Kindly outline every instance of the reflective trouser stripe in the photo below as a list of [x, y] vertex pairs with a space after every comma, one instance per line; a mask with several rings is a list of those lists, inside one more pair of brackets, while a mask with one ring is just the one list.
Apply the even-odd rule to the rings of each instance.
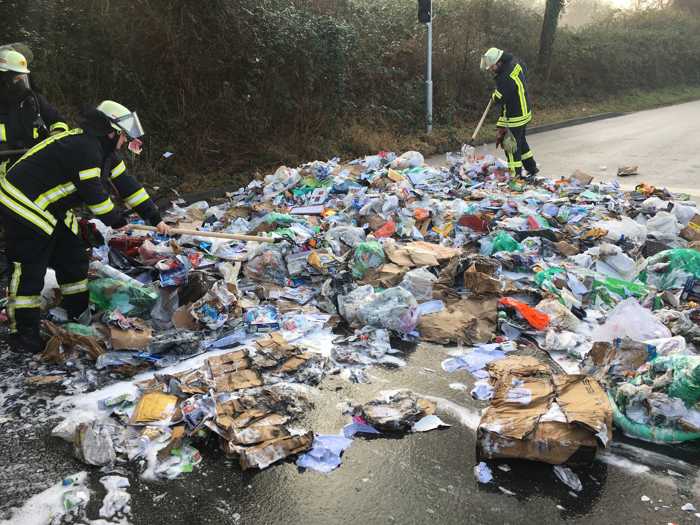
[[34, 296], [15, 296], [11, 299], [14, 304], [14, 309], [33, 308], [38, 308], [41, 306], [40, 295]]
[[62, 295], [71, 295], [86, 292], [88, 291], [88, 281], [89, 280], [85, 279], [77, 282], [64, 284], [60, 284], [60, 288]]
[[69, 210], [66, 214], [64, 221], [64, 223], [73, 234], [78, 235], [79, 231], [78, 226], [78, 221], [76, 217], [73, 212]]
[[141, 188], [125, 199], [126, 204], [131, 208], [134, 208], [149, 199], [149, 196], [145, 189]]
[[532, 151], [530, 150], [521, 155], [521, 160], [527, 160], [534, 157], [534, 155]]
[[5, 124], [1, 123], [0, 124], [0, 142], [7, 142], [7, 140], [6, 129]]
[[16, 332], [15, 308], [14, 299], [16, 297], [22, 272], [22, 267], [20, 262], [13, 262], [13, 270], [9, 286], [7, 312], [10, 323], [11, 332]]
[[516, 161], [514, 156], [511, 152], [506, 152], [508, 162], [508, 166], [510, 170], [512, 170], [518, 168], [522, 168], [522, 165], [523, 166], [521, 161]]

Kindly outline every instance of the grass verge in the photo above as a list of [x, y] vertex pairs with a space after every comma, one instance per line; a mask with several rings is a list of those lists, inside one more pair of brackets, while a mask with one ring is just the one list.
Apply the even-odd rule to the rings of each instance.
[[[279, 145], [261, 146], [259, 162], [252, 161], [248, 170], [232, 173], [228, 171], [214, 171], [200, 177], [183, 177], [178, 187], [183, 192], [200, 191], [205, 189], [245, 185], [253, 176], [271, 172], [280, 164], [295, 165], [317, 159], [325, 159], [338, 156], [344, 159], [354, 158], [384, 150], [400, 152], [411, 150], [421, 151], [426, 157], [457, 149], [471, 137], [479, 116], [465, 120], [460, 126], [436, 125], [430, 136], [422, 130], [404, 132], [393, 130], [390, 122], [364, 122], [360, 120], [347, 124], [337, 136], [320, 138], [312, 143], [303, 144], [297, 148]], [[534, 109], [533, 127], [609, 112], [633, 112], [691, 101], [700, 100], [700, 86], [678, 86], [646, 91], [634, 91], [603, 98], [574, 100], [568, 103], [548, 103], [544, 99]], [[495, 138], [495, 115], [493, 112], [487, 119], [478, 138], [477, 142], [492, 142]]]

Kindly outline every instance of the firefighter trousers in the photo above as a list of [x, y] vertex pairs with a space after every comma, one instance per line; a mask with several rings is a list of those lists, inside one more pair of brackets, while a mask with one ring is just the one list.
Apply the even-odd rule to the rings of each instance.
[[511, 127], [509, 129], [516, 141], [517, 147], [513, 153], [506, 153], [510, 170], [514, 170], [517, 175], [521, 175], [523, 167], [527, 170], [528, 174], [535, 174], [537, 171], [537, 165], [534, 159], [534, 155], [527, 142], [526, 137], [526, 131], [527, 125], [518, 127]]
[[35, 335], [39, 333], [41, 297], [46, 272], [49, 267], [55, 270], [62, 297], [62, 306], [67, 310], [69, 318], [76, 319], [88, 308], [89, 298], [87, 277], [89, 262], [88, 248], [77, 232], [77, 222], [70, 211], [64, 221], [59, 220], [52, 235], [48, 236], [33, 229], [22, 220], [3, 208], [2, 216], [5, 227], [6, 243], [6, 254], [8, 263], [9, 279], [8, 302], [7, 310], [12, 333]]

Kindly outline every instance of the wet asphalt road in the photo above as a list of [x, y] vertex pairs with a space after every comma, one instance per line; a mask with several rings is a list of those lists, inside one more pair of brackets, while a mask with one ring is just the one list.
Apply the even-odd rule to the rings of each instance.
[[[475, 462], [475, 423], [483, 403], [472, 401], [468, 394], [449, 388], [451, 382], [473, 383], [466, 372], [447, 374], [439, 367], [448, 350], [440, 346], [422, 345], [408, 355], [408, 366], [401, 369], [371, 369], [372, 384], [354, 385], [332, 376], [324, 379], [305, 424], [319, 433], [337, 433], [348, 421], [338, 406], [347, 400], [367, 401], [381, 391], [402, 388], [445, 399], [438, 404], [438, 414], [453, 427], [396, 439], [356, 439], [344, 455], [342, 467], [327, 475], [301, 471], [291, 462], [280, 463], [260, 472], [241, 472], [236, 460], [227, 460], [218, 450], [199, 446], [205, 459], [194, 472], [171, 481], [142, 483], [134, 470], [130, 475], [132, 500], [131, 523], [155, 525], [180, 523], [263, 524], [291, 523], [320, 524], [339, 522], [354, 524], [419, 523], [608, 523], [623, 522], [652, 523], [699, 523], [699, 519], [679, 508], [689, 501], [700, 507], [699, 447], [650, 448], [686, 461], [685, 465], [665, 456], [644, 459], [637, 442], [627, 452], [615, 446], [591, 466], [575, 469], [585, 488], [577, 495], [555, 479], [551, 466], [508, 460], [509, 472], [500, 471], [493, 461], [494, 483], [480, 486], [472, 475]], [[15, 397], [5, 395], [0, 417], [0, 513], [4, 513], [67, 475], [87, 468], [72, 457], [69, 445], [49, 435], [51, 426], [38, 395], [50, 396], [46, 387], [35, 391], [30, 407], [22, 409]], [[13, 366], [17, 354], [2, 352], [2, 388], [21, 383], [27, 366]], [[96, 519], [104, 492], [99, 482], [100, 471], [88, 469], [93, 495], [86, 517]], [[684, 475], [680, 477], [668, 474], [668, 468]], [[653, 501], [641, 502], [643, 494]], [[515, 494], [508, 496], [499, 487]]]

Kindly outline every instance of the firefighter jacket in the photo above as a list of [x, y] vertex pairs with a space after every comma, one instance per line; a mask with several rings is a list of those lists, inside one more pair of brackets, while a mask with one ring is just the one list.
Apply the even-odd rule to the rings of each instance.
[[522, 65], [515, 60], [511, 55], [504, 55], [504, 63], [495, 78], [496, 82], [496, 88], [492, 95], [494, 102], [500, 106], [499, 118], [497, 123], [497, 127], [521, 127], [532, 121], [532, 113], [528, 97], [525, 73]]
[[159, 224], [161, 218], [157, 208], [143, 187], [132, 177], [126, 173], [126, 166], [113, 151], [107, 151], [101, 139], [77, 128], [49, 137], [32, 148], [10, 167], [5, 178], [0, 179], [0, 204], [16, 218], [23, 221], [38, 232], [51, 236], [58, 221], [62, 221], [77, 234], [77, 224], [70, 210], [81, 205], [85, 204], [96, 217], [109, 226], [122, 226], [125, 222], [123, 216], [116, 208], [109, 195], [108, 187], [113, 186], [128, 208], [132, 209], [152, 225]]
[[[11, 99], [0, 100], [0, 164], [4, 164], [5, 170], [22, 155], [8, 156], [1, 155], [3, 150], [10, 150], [27, 149], [47, 138], [50, 133], [66, 131], [70, 128], [55, 108], [49, 104], [45, 97], [30, 90], [26, 90], [20, 95]], [[0, 168], [4, 174], [4, 169]]]

